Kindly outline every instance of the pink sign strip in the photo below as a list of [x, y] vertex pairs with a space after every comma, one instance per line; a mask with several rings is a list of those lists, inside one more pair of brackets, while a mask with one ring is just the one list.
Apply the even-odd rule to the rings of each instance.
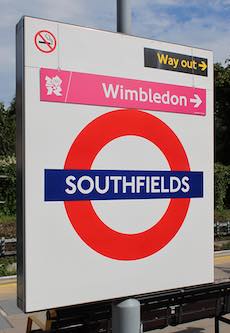
[[110, 106], [115, 107], [140, 109], [169, 112], [180, 113], [205, 116], [206, 112], [206, 89], [167, 84], [131, 79], [101, 75], [74, 72], [41, 68], [40, 73], [40, 101], [70, 103], [87, 105]]

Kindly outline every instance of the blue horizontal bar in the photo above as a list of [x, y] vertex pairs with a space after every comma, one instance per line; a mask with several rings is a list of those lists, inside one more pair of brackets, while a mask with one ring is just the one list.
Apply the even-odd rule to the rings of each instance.
[[114, 200], [137, 199], [182, 198], [196, 198], [203, 197], [203, 172], [171, 171], [145, 171], [117, 170], [61, 170], [45, 169], [45, 201], [68, 201], [91, 200]]

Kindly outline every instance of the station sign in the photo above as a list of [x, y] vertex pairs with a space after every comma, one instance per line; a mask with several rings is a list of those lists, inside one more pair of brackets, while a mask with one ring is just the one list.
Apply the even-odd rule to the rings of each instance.
[[208, 59], [206, 58], [197, 57], [192, 55], [182, 54], [171, 52], [156, 49], [144, 48], [144, 56], [145, 66], [148, 67], [156, 68], [160, 69], [173, 71], [186, 73], [195, 75], [206, 76], [208, 75]]
[[[204, 50], [44, 20], [25, 17], [17, 25], [17, 120], [18, 132], [17, 145], [18, 189], [17, 236], [20, 241], [18, 245], [18, 306], [26, 312], [106, 300], [111, 300], [153, 292], [213, 282], [213, 101], [212, 52]], [[198, 75], [184, 71], [175, 71], [190, 57], [198, 64], [198, 59], [204, 59], [206, 75]], [[167, 55], [159, 51], [159, 59], [163, 66], [152, 69], [151, 55], [154, 50], [167, 50]], [[161, 71], [171, 65], [175, 70]], [[146, 57], [142, 50], [151, 50]], [[174, 55], [174, 65], [168, 59]]]
[[[206, 90], [201, 88], [165, 84], [156, 82], [152, 82], [101, 75], [90, 74], [75, 72], [71, 72], [42, 68], [40, 72], [41, 84], [41, 100], [45, 101], [94, 105], [139, 108], [146, 110], [155, 110], [169, 112], [206, 115]], [[50, 77], [58, 78], [62, 84], [58, 91], [54, 89], [53, 93], [47, 94], [47, 89], [50, 89]], [[71, 76], [69, 85], [67, 84]]]

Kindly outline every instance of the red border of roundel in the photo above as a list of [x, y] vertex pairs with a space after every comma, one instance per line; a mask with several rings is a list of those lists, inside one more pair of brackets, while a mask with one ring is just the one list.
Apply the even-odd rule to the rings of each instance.
[[[56, 48], [57, 43], [56, 38], [54, 35], [54, 34], [47, 30], [41, 30], [37, 32], [34, 38], [34, 41], [36, 46], [38, 50], [45, 53], [49, 53], [53, 52]], [[51, 49], [47, 51], [41, 49], [37, 42], [37, 37], [41, 32], [45, 32], [50, 34], [53, 37], [54, 41], [54, 47]]]
[[[182, 198], [180, 199], [171, 199], [168, 207], [166, 211], [159, 221], [152, 227], [146, 231], [134, 234], [126, 234], [115, 231], [103, 223], [94, 210], [91, 201], [64, 201], [67, 214], [74, 228], [83, 241], [94, 250], [107, 257], [119, 260], [136, 260], [149, 256], [158, 251], [169, 243], [179, 230], [186, 216], [189, 206], [190, 198]], [[154, 116], [142, 111], [129, 109], [112, 111], [100, 116], [87, 125], [76, 138], [70, 149], [65, 162], [64, 169], [90, 169], [95, 158], [102, 148], [112, 140], [124, 136], [132, 135], [142, 137], [150, 141], [158, 147], [167, 159], [167, 160], [172, 171], [190, 171], [189, 163], [184, 148], [175, 133], [162, 121]]]

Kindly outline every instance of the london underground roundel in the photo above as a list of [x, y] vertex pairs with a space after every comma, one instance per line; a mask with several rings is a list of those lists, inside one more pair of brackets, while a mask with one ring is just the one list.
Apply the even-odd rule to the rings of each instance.
[[[184, 221], [189, 207], [190, 199], [189, 197], [170, 198], [169, 206], [166, 211], [156, 224], [144, 232], [133, 234], [129, 234], [121, 233], [111, 229], [99, 218], [94, 209], [90, 200], [70, 200], [64, 202], [66, 211], [70, 221], [78, 234], [85, 243], [97, 252], [107, 257], [119, 260], [137, 260], [151, 255], [158, 251], [169, 243], [179, 230]], [[145, 112], [130, 109], [128, 110], [118, 110], [107, 113], [95, 119], [84, 128], [76, 138], [69, 151], [66, 159], [64, 169], [67, 170], [90, 170], [93, 163], [97, 155], [103, 147], [111, 141], [117, 138], [130, 135], [138, 136], [148, 140], [158, 147], [168, 161], [171, 171], [176, 172], [190, 172], [190, 167], [186, 153], [180, 141], [174, 132], [162, 121], [156, 117]], [[85, 194], [89, 189], [84, 189]]]

